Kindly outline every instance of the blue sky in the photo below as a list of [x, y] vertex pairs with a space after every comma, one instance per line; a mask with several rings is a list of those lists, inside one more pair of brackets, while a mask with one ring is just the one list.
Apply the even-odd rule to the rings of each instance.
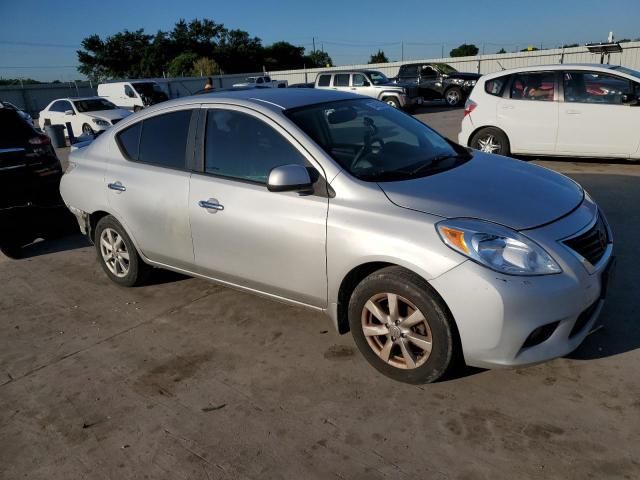
[[640, 38], [640, 0], [575, 0], [491, 1], [363, 0], [356, 1], [318, 0], [259, 0], [222, 1], [202, 0], [111, 0], [99, 2], [70, 0], [59, 2], [48, 0], [0, 0], [0, 77], [29, 77], [44, 80], [81, 78], [74, 67], [77, 63], [75, 51], [84, 37], [94, 33], [104, 36], [126, 29], [144, 28], [148, 32], [170, 29], [179, 18], [208, 17], [230, 28], [239, 28], [261, 38], [265, 45], [281, 39], [311, 49], [312, 36], [316, 38], [316, 47], [324, 47], [337, 65], [363, 62], [380, 47], [391, 60], [399, 60], [401, 55], [400, 42], [405, 41], [405, 58], [427, 58], [439, 56], [444, 46], [445, 53], [462, 42], [475, 43], [489, 54], [503, 47], [513, 50], [531, 45], [550, 47], [565, 43], [580, 43], [605, 40], [608, 32], [612, 29], [618, 38]]

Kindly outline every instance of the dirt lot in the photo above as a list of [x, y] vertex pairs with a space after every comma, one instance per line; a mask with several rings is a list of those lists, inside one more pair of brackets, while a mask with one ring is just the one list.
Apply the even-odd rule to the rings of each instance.
[[[613, 227], [619, 262], [599, 329], [570, 357], [523, 369], [491, 371], [469, 370], [457, 378], [423, 387], [398, 384], [377, 374], [358, 354], [350, 337], [337, 335], [326, 317], [197, 280], [167, 273], [155, 276], [154, 285], [124, 290], [109, 282], [96, 262], [94, 250], [79, 236], [32, 245], [23, 260], [0, 260], [0, 479], [270, 479], [274, 478], [401, 479], [633, 479], [640, 478], [640, 294], [640, 265], [634, 253], [640, 234], [640, 165], [560, 161], [538, 162], [578, 179], [604, 208]], [[461, 112], [428, 107], [418, 116], [455, 140]]]

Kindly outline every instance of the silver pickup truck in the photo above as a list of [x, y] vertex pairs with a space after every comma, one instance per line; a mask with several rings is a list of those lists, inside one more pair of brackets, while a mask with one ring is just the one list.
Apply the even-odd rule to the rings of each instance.
[[322, 72], [317, 75], [314, 88], [343, 91], [372, 97], [382, 101], [396, 108], [408, 109], [421, 104], [423, 100], [416, 87], [412, 86], [393, 83], [381, 72], [373, 70], [357, 70], [351, 71]]

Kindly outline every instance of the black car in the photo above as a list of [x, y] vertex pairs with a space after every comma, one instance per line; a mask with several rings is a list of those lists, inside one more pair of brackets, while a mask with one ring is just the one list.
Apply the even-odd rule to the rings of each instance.
[[39, 238], [48, 238], [73, 228], [73, 217], [66, 208], [59, 194], [59, 184], [62, 174], [61, 166], [49, 138], [24, 120], [14, 109], [0, 108], [0, 196], [0, 248], [6, 255], [14, 258], [20, 255], [21, 247]]
[[398, 75], [394, 79], [397, 83], [401, 83], [417, 85], [420, 93], [425, 100], [433, 100], [444, 99], [449, 106], [455, 107], [463, 104], [481, 75], [474, 73], [459, 72], [448, 64], [442, 63], [414, 63], [401, 65]]

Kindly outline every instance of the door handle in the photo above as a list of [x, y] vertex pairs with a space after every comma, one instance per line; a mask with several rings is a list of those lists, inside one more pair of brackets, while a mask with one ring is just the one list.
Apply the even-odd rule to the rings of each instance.
[[576, 115], [582, 113], [578, 110], [570, 109], [565, 111], [567, 112], [565, 113], [572, 115]]
[[114, 183], [109, 183], [108, 186], [109, 189], [117, 191], [122, 192], [126, 191], [126, 187], [120, 182], [119, 181]]
[[199, 207], [209, 210], [216, 210], [220, 211], [224, 210], [224, 206], [214, 201], [208, 200], [202, 200], [198, 202]]
[[504, 105], [501, 107], [505, 110], [513, 110], [515, 107], [511, 105]]

